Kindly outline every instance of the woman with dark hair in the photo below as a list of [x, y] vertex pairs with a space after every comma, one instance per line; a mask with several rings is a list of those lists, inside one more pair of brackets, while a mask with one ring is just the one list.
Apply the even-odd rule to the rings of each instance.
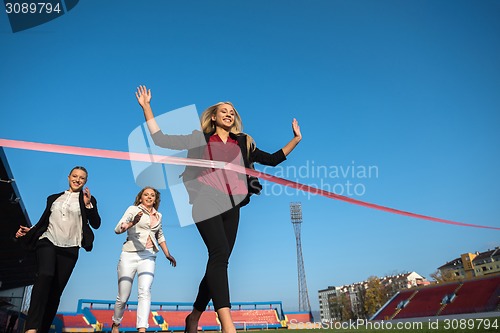
[[[229, 258], [235, 243], [241, 207], [248, 203], [249, 193], [260, 191], [258, 181], [240, 173], [222, 169], [187, 167], [183, 175], [183, 180], [189, 194], [190, 201], [193, 205], [192, 214], [198, 230], [208, 250], [208, 261], [205, 274], [199, 286], [198, 294], [191, 313], [186, 317], [186, 332], [196, 333], [199, 320], [211, 299], [220, 322], [223, 333], [232, 333], [236, 331], [231, 317], [229, 288], [227, 271]], [[188, 135], [170, 135], [162, 133], [155, 119], [150, 104], [152, 92], [141, 85], [137, 90], [136, 97], [143, 110], [149, 131], [155, 144], [161, 147], [179, 150], [188, 150], [188, 157], [225, 162], [251, 168], [254, 162], [266, 165], [275, 166], [282, 162], [301, 140], [302, 136], [296, 118], [292, 122], [293, 138], [281, 149], [271, 154], [257, 148], [253, 139], [242, 131], [242, 120], [231, 102], [220, 102], [206, 109], [201, 116], [201, 124], [202, 132], [196, 131]]]
[[115, 303], [113, 316], [112, 333], [117, 333], [124, 314], [126, 304], [129, 298], [133, 281], [136, 274], [138, 278], [138, 301], [136, 326], [139, 332], [145, 332], [149, 326], [148, 322], [149, 318], [151, 301], [151, 287], [154, 276], [156, 255], [160, 248], [172, 266], [176, 267], [176, 260], [169, 252], [163, 232], [161, 223], [162, 215], [157, 211], [160, 203], [160, 192], [151, 187], [144, 187], [137, 195], [133, 206], [129, 206], [115, 228], [115, 233], [120, 234], [127, 231], [127, 239], [123, 246], [117, 269], [118, 277], [118, 295]]
[[47, 205], [38, 223], [32, 228], [21, 226], [16, 234], [16, 238], [21, 238], [28, 247], [36, 250], [38, 270], [37, 277], [32, 290], [30, 305], [25, 325], [26, 333], [44, 333], [48, 332], [55, 316], [59, 305], [61, 296], [75, 266], [79, 255], [79, 248], [83, 247], [86, 251], [92, 251], [94, 236], [90, 226], [96, 229], [100, 227], [101, 219], [98, 213], [96, 199], [90, 193], [88, 188], [83, 189], [88, 179], [88, 172], [84, 167], [78, 166], [72, 169], [68, 177], [69, 189], [61, 193], [50, 195], [47, 199]]

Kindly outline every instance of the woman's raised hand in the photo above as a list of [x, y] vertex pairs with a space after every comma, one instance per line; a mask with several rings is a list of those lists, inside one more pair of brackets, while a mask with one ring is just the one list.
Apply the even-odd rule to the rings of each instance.
[[286, 157], [297, 145], [301, 140], [302, 136], [299, 125], [298, 126], [298, 121], [294, 118], [292, 122], [292, 128], [294, 136], [282, 149]]
[[88, 188], [88, 187], [83, 190], [84, 200], [85, 206], [88, 207], [91, 203], [91, 195], [90, 191]]
[[302, 138], [301, 131], [300, 133], [300, 128], [298, 124], [298, 121], [294, 118], [292, 122], [292, 127], [294, 135], [294, 137], [298, 139], [300, 141]]
[[151, 90], [146, 88], [146, 86], [140, 86], [137, 88], [137, 92], [135, 94], [139, 104], [144, 108], [146, 105], [150, 103], [152, 95], [151, 94]]

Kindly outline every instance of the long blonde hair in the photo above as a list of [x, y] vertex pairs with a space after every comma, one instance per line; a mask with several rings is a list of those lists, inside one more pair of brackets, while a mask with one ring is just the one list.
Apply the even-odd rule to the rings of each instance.
[[249, 154], [251, 150], [255, 150], [255, 143], [253, 139], [249, 134], [243, 133], [243, 126], [241, 118], [238, 112], [232, 103], [228, 101], [224, 102], [219, 102], [207, 108], [202, 114], [200, 119], [202, 131], [205, 133], [211, 133], [215, 131], [216, 125], [214, 121], [212, 121], [212, 116], [215, 115], [220, 105], [226, 104], [231, 106], [234, 111], [234, 124], [229, 131], [235, 134], [245, 134], [247, 137], [247, 153]]

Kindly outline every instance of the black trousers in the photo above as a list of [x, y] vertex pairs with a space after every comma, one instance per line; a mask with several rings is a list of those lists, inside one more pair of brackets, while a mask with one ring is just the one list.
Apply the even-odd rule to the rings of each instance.
[[36, 329], [38, 333], [47, 333], [57, 312], [61, 296], [75, 266], [78, 258], [79, 251], [79, 247], [74, 247], [64, 248], [53, 245], [49, 240], [44, 238], [38, 241], [36, 250], [38, 269], [38, 274], [32, 290], [30, 305], [25, 326], [25, 330]]
[[210, 197], [205, 196], [196, 200], [193, 206], [193, 214], [195, 221], [201, 216], [207, 215], [208, 211], [210, 216], [214, 216], [196, 223], [197, 228], [208, 250], [208, 262], [206, 268], [205, 274], [200, 283], [197, 297], [193, 307], [202, 313], [205, 309], [212, 298], [215, 310], [225, 307], [230, 307], [230, 301], [228, 275], [227, 271], [228, 267], [229, 258], [235, 243], [239, 223], [240, 211], [239, 204], [233, 207], [221, 212], [217, 216], [215, 213], [217, 209], [222, 209], [220, 203], [220, 198], [214, 198], [213, 191], [209, 191]]

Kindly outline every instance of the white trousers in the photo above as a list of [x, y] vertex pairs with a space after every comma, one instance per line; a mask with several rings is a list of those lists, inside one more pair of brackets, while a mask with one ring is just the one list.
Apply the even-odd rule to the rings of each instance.
[[134, 278], [137, 272], [138, 280], [138, 295], [137, 318], [137, 328], [149, 328], [148, 322], [151, 304], [151, 287], [154, 277], [156, 253], [151, 248], [146, 250], [135, 252], [122, 252], [120, 258], [117, 269], [118, 277], [118, 295], [115, 303], [114, 312], [112, 319], [115, 324], [120, 324], [123, 318], [125, 307], [131, 293]]

